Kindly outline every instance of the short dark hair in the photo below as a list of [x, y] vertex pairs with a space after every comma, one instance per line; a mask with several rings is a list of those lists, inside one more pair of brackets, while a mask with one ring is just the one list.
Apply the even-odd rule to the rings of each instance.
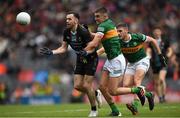
[[80, 18], [80, 16], [77, 12], [73, 11], [70, 11], [66, 14], [68, 15], [69, 14], [73, 14], [75, 18], [76, 17], [79, 21]]
[[128, 24], [124, 23], [121, 23], [117, 24], [117, 29], [119, 27], [123, 27], [128, 28]]
[[101, 7], [97, 9], [96, 8], [95, 13], [108, 13], [108, 11], [105, 7]]

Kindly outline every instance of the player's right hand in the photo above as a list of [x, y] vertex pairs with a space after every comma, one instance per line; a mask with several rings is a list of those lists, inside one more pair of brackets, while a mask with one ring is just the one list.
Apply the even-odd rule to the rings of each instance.
[[40, 54], [48, 56], [54, 55], [53, 54], [52, 50], [46, 47], [44, 47], [40, 49]]

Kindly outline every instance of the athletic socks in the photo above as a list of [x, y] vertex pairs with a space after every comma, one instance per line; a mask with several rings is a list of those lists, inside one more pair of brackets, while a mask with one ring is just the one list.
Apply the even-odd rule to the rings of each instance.
[[159, 102], [162, 103], [166, 102], [165, 97], [165, 95], [163, 95], [159, 97]]
[[114, 103], [110, 103], [109, 105], [113, 113], [114, 112], [119, 112], [118, 108], [117, 107]]
[[132, 87], [134, 88], [131, 88], [131, 93], [137, 93], [141, 90], [140, 89], [136, 87]]
[[95, 95], [96, 97], [98, 93], [96, 89], [95, 91]]
[[147, 97], [151, 97], [152, 96], [150, 92], [145, 92], [145, 96]]
[[140, 102], [140, 100], [138, 99], [133, 99], [135, 100], [131, 103], [137, 107], [139, 106]]
[[[96, 109], [97, 111], [96, 106], [91, 106], [91, 110], [94, 111], [96, 111]], [[97, 94], [98, 94], [96, 90], [95, 91], [95, 96], [97, 96]]]
[[97, 111], [96, 106], [91, 106], [91, 110], [94, 111], [96, 111], [96, 109]]

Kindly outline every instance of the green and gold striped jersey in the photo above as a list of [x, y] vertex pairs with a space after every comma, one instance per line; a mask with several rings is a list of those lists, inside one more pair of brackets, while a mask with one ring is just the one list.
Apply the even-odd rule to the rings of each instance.
[[146, 40], [146, 36], [144, 34], [140, 34], [130, 33], [129, 34], [131, 38], [128, 42], [126, 42], [121, 39], [120, 38], [121, 49], [123, 54], [128, 61], [128, 62], [133, 63], [134, 63], [140, 60], [145, 57], [146, 57], [146, 53], [144, 47], [144, 41]]
[[104, 35], [101, 42], [102, 42], [102, 44], [105, 50], [105, 53], [107, 54], [107, 58], [109, 59], [112, 59], [116, 57], [120, 54], [121, 54], [121, 51], [119, 41], [120, 39], [119, 38], [115, 24], [111, 21], [113, 20], [108, 19], [98, 25], [97, 32], [99, 32], [103, 34]]

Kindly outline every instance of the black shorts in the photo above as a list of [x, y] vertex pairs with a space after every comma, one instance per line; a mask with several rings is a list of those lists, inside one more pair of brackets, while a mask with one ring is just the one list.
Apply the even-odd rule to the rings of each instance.
[[92, 53], [94, 54], [89, 55], [86, 57], [77, 56], [76, 64], [74, 72], [74, 74], [87, 75], [94, 76], [94, 74], [95, 74], [98, 62], [98, 58], [97, 53]]

